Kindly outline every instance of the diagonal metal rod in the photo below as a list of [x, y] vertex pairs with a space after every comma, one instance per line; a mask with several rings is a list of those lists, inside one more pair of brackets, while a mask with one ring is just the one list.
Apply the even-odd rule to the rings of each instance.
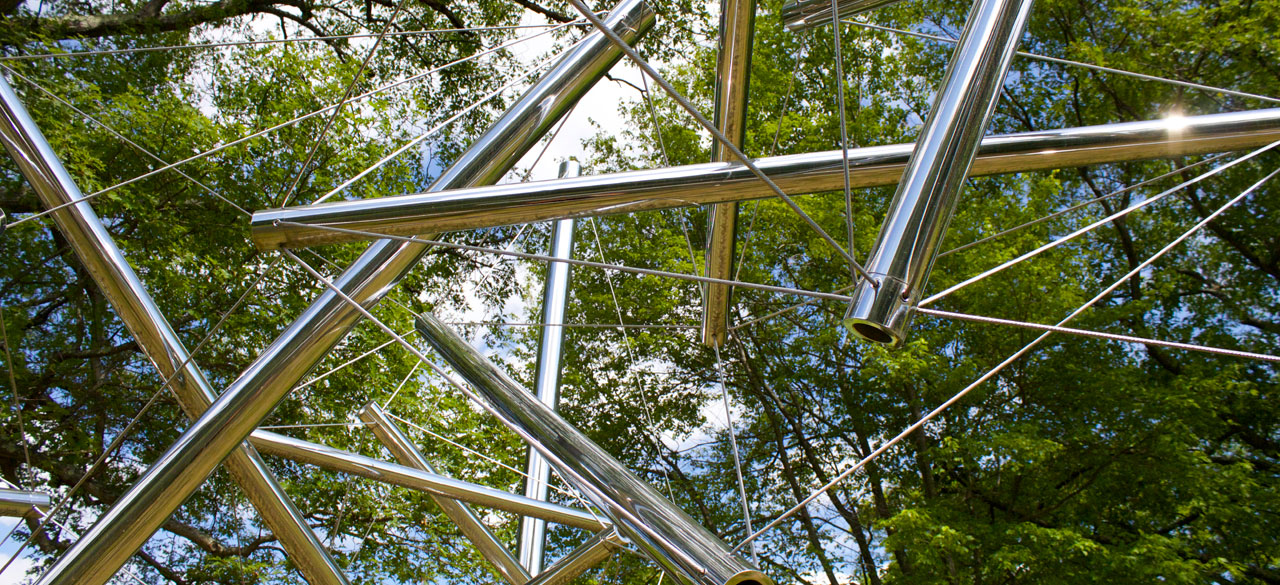
[[[519, 562], [498, 540], [469, 505], [454, 499], [433, 495], [432, 499], [451, 521], [455, 523], [484, 559], [488, 561], [503, 580], [512, 585], [523, 585], [530, 580], [530, 575]], [[360, 411], [359, 417], [402, 465], [433, 473], [438, 473], [408, 437], [377, 404], [371, 402]]]
[[920, 302], [920, 306], [927, 306], [959, 290], [1058, 246], [1066, 243], [1080, 236], [1119, 218], [1152, 204], [1189, 186], [1209, 178], [1237, 165], [1249, 160], [1280, 145], [1279, 140], [1247, 154], [1228, 163], [1223, 164], [1156, 195], [1145, 199], [1095, 222], [1074, 231], [1069, 234], [1005, 262], [932, 295]]
[[846, 259], [863, 278], [869, 278], [856, 259], [815, 221], [739, 148], [698, 111], [696, 107], [667, 81], [617, 34], [612, 32], [581, 0], [569, 0], [574, 7], [601, 32], [607, 37], [634, 63], [652, 79], [675, 101], [693, 117], [697, 123], [708, 131], [722, 148], [726, 149], [806, 222], [816, 233]]
[[973, 0], [961, 38], [949, 60], [945, 74], [865, 265], [875, 280], [861, 281], [855, 291], [843, 323], [854, 336], [873, 342], [897, 345], [903, 343], [908, 333], [912, 315], [927, 284], [945, 234], [985, 132], [999, 101], [1000, 91], [1031, 12], [1033, 0]]
[[[39, 585], [74, 585], [90, 575], [113, 574], [124, 561], [95, 553], [104, 547], [133, 554], [205, 479], [215, 466], [235, 448], [289, 391], [361, 319], [363, 307], [348, 305], [347, 298], [373, 307], [430, 249], [425, 243], [381, 241], [372, 245], [336, 282], [343, 295], [326, 292], [313, 302], [155, 463], [45, 574]], [[490, 183], [501, 177], [620, 56], [616, 48], [595, 31], [576, 46], [436, 181], [434, 190]], [[653, 25], [653, 13], [642, 0], [625, 0], [610, 16], [611, 23], [633, 39]]]
[[[1052, 334], [1054, 330], [1048, 330], [988, 371], [949, 399], [859, 461], [842, 472], [757, 532], [747, 537], [735, 550], [754, 540], [767, 531], [775, 527], [876, 458], [891, 447], [922, 427], [928, 422], [959, 401], [972, 390], [994, 377], [1006, 367], [1032, 350]], [[1278, 173], [1273, 172], [1246, 189], [1208, 216], [1204, 218], [1065, 317], [1053, 327], [1060, 328], [1091, 307], [1104, 299], [1130, 279], [1139, 274], [1161, 257], [1197, 232], [1238, 202], [1242, 200]]]
[[[206, 411], [217, 395], [116, 244], [31, 119], [7, 81], [0, 77], [0, 100], [3, 106], [0, 130], [4, 144], [46, 207], [64, 207], [52, 216], [65, 238], [149, 359], [164, 378], [174, 381], [172, 388], [186, 414], [193, 419]], [[227, 468], [307, 578], [314, 585], [343, 585], [346, 579], [260, 458], [250, 447], [242, 445], [226, 460]], [[135, 552], [109, 548], [92, 552], [122, 565]], [[113, 571], [82, 575], [81, 585], [105, 584]]]
[[[1018, 51], [1019, 56], [1052, 63], [1084, 68], [1107, 73], [1121, 75], [1149, 81], [1153, 81], [1193, 89], [1219, 93], [1280, 104], [1280, 98], [1240, 91], [1140, 73], [1033, 53]], [[854, 20], [844, 21], [856, 26], [946, 43], [955, 44], [958, 40], [947, 37], [905, 30]]]

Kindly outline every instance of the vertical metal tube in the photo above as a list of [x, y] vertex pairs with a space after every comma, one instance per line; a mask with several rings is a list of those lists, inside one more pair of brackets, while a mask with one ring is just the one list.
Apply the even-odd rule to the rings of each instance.
[[[557, 409], [562, 361], [562, 347], [569, 280], [572, 265], [561, 263], [548, 263], [545, 284], [539, 346], [535, 377], [535, 393], [539, 401], [553, 410]], [[518, 545], [520, 563], [532, 577], [541, 573], [544, 565], [546, 521], [537, 518], [525, 517], [521, 519]], [[537, 451], [530, 448], [527, 455], [527, 477], [524, 490], [527, 497], [543, 501], [547, 499], [551, 468], [548, 463]], [[553, 224], [550, 254], [557, 258], [572, 258], [575, 219], [570, 218], [557, 221]], [[578, 163], [566, 160], [559, 168], [559, 178], [576, 177], [581, 173]]]
[[13, 517], [26, 517], [38, 514], [36, 509], [47, 510], [51, 505], [50, 495], [39, 492], [0, 488], [0, 516]]
[[[194, 492], [216, 465], [261, 422], [297, 382], [359, 321], [361, 314], [336, 293], [327, 289], [304, 311], [125, 494], [43, 575], [40, 585], [79, 585], [104, 582], [135, 552], [179, 505]], [[431, 186], [432, 191], [495, 183], [622, 56], [606, 36], [594, 31], [573, 47]], [[372, 308], [422, 257], [430, 246], [414, 242], [382, 240], [371, 245], [335, 282], [337, 288], [363, 306]], [[644, 0], [624, 0], [609, 15], [608, 26], [632, 42], [653, 25], [654, 13]]]
[[854, 299], [844, 322], [853, 334], [871, 341], [896, 344], [903, 342], [914, 309], [920, 298], [973, 159], [998, 100], [1000, 89], [1026, 24], [1034, 0], [975, 0], [957, 47], [948, 66], [945, 79], [931, 109], [865, 267], [876, 281], [863, 280], [853, 292]]
[[[464, 535], [505, 581], [513, 585], [523, 585], [530, 580], [530, 576], [516, 559], [497, 539], [468, 505], [457, 500], [432, 494], [431, 498], [458, 527]], [[402, 465], [433, 473], [437, 473], [405, 433], [389, 418], [384, 410], [375, 403], [369, 403], [358, 413], [361, 419]]]
[[[195, 419], [208, 408], [217, 396], [201, 370], [192, 360], [177, 334], [162, 314], [88, 202], [84, 201], [53, 212], [51, 216], [79, 259], [163, 379], [173, 379], [171, 385], [180, 404], [190, 418]], [[264, 463], [250, 445], [241, 445], [225, 461], [226, 468], [241, 487], [305, 578], [314, 585], [343, 585], [348, 581]], [[83, 199], [83, 195], [60, 162], [8, 83], [0, 76], [0, 139], [45, 206], [54, 207]], [[83, 579], [86, 585], [106, 582], [112, 574], [100, 574]]]
[[565, 585], [587, 570], [608, 558], [617, 550], [623, 548], [624, 543], [615, 529], [609, 529], [596, 534], [529, 582], [529, 585]]
[[454, 332], [433, 316], [423, 315], [416, 320], [416, 328], [444, 359], [476, 389], [500, 420], [535, 448], [555, 466], [563, 478], [608, 515], [619, 532], [647, 556], [687, 585], [735, 585], [739, 584], [772, 585], [771, 579], [752, 567], [721, 540], [660, 495], [658, 491], [634, 475], [623, 465], [524, 389]]
[[[716, 76], [714, 122], [719, 130], [739, 148], [744, 142], [756, 2], [752, 0], [721, 0], [720, 35]], [[737, 226], [737, 202], [725, 202], [712, 205], [710, 209], [708, 239], [706, 255], [706, 276], [732, 281], [735, 262], [735, 245]], [[705, 345], [718, 347], [725, 341], [732, 290], [728, 285], [713, 283], [707, 285], [703, 309], [702, 340]], [[713, 143], [713, 162], [724, 162], [736, 160], [720, 141]]]

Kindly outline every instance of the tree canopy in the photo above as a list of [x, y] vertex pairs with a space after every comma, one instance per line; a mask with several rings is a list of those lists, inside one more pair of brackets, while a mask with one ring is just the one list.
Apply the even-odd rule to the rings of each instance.
[[[224, 388], [315, 298], [322, 286], [288, 259], [252, 247], [245, 212], [322, 198], [368, 198], [420, 191], [525, 87], [538, 56], [511, 40], [542, 33], [548, 55], [585, 33], [567, 2], [222, 1], [0, 3], [1, 67], [75, 179], [95, 209], [216, 387]], [[780, 583], [1280, 583], [1280, 410], [1275, 363], [1058, 333], [969, 393], [958, 403], [761, 537], [752, 548], [761, 569]], [[1040, 331], [918, 314], [903, 348], [856, 341], [840, 326], [844, 305], [737, 287], [731, 312], [732, 338], [717, 352], [699, 343], [701, 289], [694, 283], [580, 267], [571, 276], [565, 351], [561, 413], [732, 546], [749, 535], [737, 483], [740, 471], [753, 529], [762, 527], [1036, 338]], [[69, 501], [3, 578], [35, 579], [190, 423], [55, 227], [43, 216], [0, 233], [0, 292], [5, 353], [0, 479]], [[1169, 189], [1169, 196], [942, 299], [932, 309], [1026, 322], [1054, 324], [1277, 167], [1280, 155], [1267, 152], [1186, 188], [1177, 185], [1245, 153], [1230, 153], [969, 179], [928, 287], [934, 293]], [[1075, 319], [1076, 328], [1276, 355], [1280, 348], [1280, 186], [1268, 181]], [[352, 416], [367, 401], [384, 402], [437, 467], [452, 476], [514, 492], [521, 488], [524, 443], [431, 374], [371, 323], [361, 323], [265, 423], [287, 434], [390, 461], [390, 455]], [[1262, 1], [1039, 0], [1020, 48], [1025, 52], [1266, 96], [1280, 88], [1280, 2]], [[427, 495], [272, 458], [272, 469], [354, 582], [498, 582]], [[911, 142], [925, 117], [953, 45], [867, 25], [955, 38], [969, 2], [902, 2], [843, 25], [849, 147]], [[372, 312], [396, 331], [409, 332], [414, 311], [443, 314], [526, 384], [533, 378], [538, 326], [544, 263], [439, 247]], [[1266, 101], [1023, 57], [1015, 60], [989, 133], [1015, 132], [1273, 107]], [[781, 1], [757, 7], [745, 152], [754, 157], [840, 148], [832, 28], [793, 34], [780, 22]], [[229, 476], [219, 469], [126, 566], [142, 582], [205, 583], [297, 582], [301, 578]], [[708, 162], [711, 138], [651, 82], [621, 104], [582, 103], [573, 124], [615, 108], [624, 120], [572, 149], [587, 174]], [[740, 205], [736, 279], [831, 292], [852, 284], [847, 264], [782, 202], [766, 199]], [[581, 259], [675, 272], [702, 273], [707, 210], [684, 208], [579, 219], [574, 254]], [[659, 6], [659, 25], [640, 45], [676, 87], [709, 113], [713, 91], [717, 5], [681, 2]], [[446, 234], [450, 241], [545, 254], [550, 226], [535, 224]], [[894, 190], [854, 191], [855, 251], [869, 250]], [[659, 569], [636, 555], [620, 554], [580, 579], [602, 583], [657, 583]], [[0, 174], [0, 206], [15, 223], [42, 208], [7, 156]], [[833, 235], [845, 233], [842, 192], [799, 197], [802, 207]], [[302, 251], [302, 259], [332, 276], [364, 248], [352, 243]], [[460, 112], [458, 119], [349, 186], [343, 185], [400, 146]], [[552, 559], [584, 540], [584, 532], [557, 527], [550, 532]], [[508, 544], [514, 544], [519, 520], [496, 511], [483, 517]], [[0, 554], [5, 559], [41, 522], [23, 520]], [[328, 115], [294, 119], [393, 83]], [[121, 183], [213, 148], [218, 150], [172, 170]], [[552, 491], [557, 502], [576, 502], [568, 489]]]

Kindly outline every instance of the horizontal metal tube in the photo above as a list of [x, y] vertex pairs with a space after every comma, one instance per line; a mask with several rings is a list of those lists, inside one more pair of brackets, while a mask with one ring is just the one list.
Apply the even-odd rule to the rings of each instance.
[[39, 492], [0, 488], [0, 516], [11, 517], [25, 517], [38, 515], [37, 510], [48, 510], [51, 505], [50, 495]]
[[[794, 32], [800, 32], [832, 23], [831, 0], [793, 0], [783, 5], [781, 13], [784, 24], [788, 29]], [[899, 3], [903, 0], [837, 0], [837, 10], [841, 19]]]
[[563, 525], [595, 531], [604, 530], [609, 525], [587, 511], [536, 500], [437, 474], [375, 459], [326, 446], [258, 429], [250, 435], [249, 441], [262, 453], [312, 465], [332, 471], [349, 474], [518, 514], [533, 516]]
[[[164, 380], [171, 380], [170, 385], [184, 412], [195, 420], [218, 396], [158, 307], [91, 206], [49, 146], [7, 82], [0, 77], [0, 100], [3, 106], [0, 131], [5, 146], [45, 207], [58, 208], [51, 217], [90, 276]], [[257, 454], [248, 445], [241, 445], [223, 462], [230, 475], [237, 482], [304, 577], [313, 585], [346, 585], [345, 576]], [[122, 563], [134, 553], [106, 540], [96, 548], [79, 553], [96, 559], [112, 559], [103, 566]], [[100, 585], [112, 579], [115, 569], [108, 568], [81, 576], [77, 585]]]
[[457, 334], [431, 315], [420, 315], [415, 322], [416, 329], [435, 348], [436, 352], [473, 386], [499, 420], [547, 458], [564, 479], [610, 517], [621, 534], [638, 548], [639, 552], [669, 571], [673, 578], [687, 585], [773, 585], [771, 579], [752, 567], [721, 540], [677, 507], [513, 380]]
[[[431, 498], [456, 525], [481, 556], [488, 561], [505, 581], [513, 585], [522, 585], [530, 580], [530, 576], [515, 557], [503, 546], [468, 505], [455, 499], [433, 494]], [[369, 403], [359, 413], [360, 418], [402, 465], [432, 473], [437, 473], [401, 428], [392, 421], [384, 410], [375, 403]]]
[[[325, 230], [326, 226], [402, 236], [562, 219], [764, 198], [775, 194], [739, 163], [724, 162], [618, 173], [268, 210], [254, 213], [251, 236], [260, 248], [304, 246], [369, 239], [358, 235]], [[1280, 139], [1280, 108], [985, 137], [970, 171], [970, 177], [1229, 151], [1257, 147]], [[757, 165], [789, 194], [829, 191], [843, 188], [840, 150], [757, 159]], [[914, 144], [899, 144], [850, 150], [851, 184], [854, 188], [897, 184]]]
[[565, 585], [589, 569], [609, 558], [617, 550], [623, 548], [624, 543], [617, 533], [616, 529], [610, 529], [596, 534], [530, 581], [528, 585]]

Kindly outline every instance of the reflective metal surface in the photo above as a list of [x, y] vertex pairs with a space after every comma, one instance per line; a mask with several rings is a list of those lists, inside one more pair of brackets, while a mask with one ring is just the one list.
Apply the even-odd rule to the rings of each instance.
[[[540, 328], [538, 355], [535, 376], [535, 394], [539, 400], [553, 410], [557, 409], [562, 360], [563, 327], [555, 326], [564, 324], [571, 265], [562, 263], [548, 263], [547, 268], [541, 322], [547, 325]], [[521, 518], [518, 544], [519, 562], [533, 577], [542, 571], [545, 553], [545, 522], [536, 518]], [[537, 451], [530, 448], [527, 454], [525, 496], [546, 502], [551, 470], [547, 462]], [[563, 219], [553, 225], [549, 254], [558, 258], [571, 258], [574, 238], [574, 219]], [[560, 165], [559, 178], [576, 177], [581, 173], [577, 162], [567, 161]]]
[[[71, 585], [114, 572], [206, 478], [215, 466], [260, 423], [280, 401], [362, 317], [338, 293], [327, 289], [302, 313], [132, 487], [45, 573], [40, 585]], [[430, 187], [434, 191], [493, 183], [517, 163], [519, 159], [622, 55], [606, 36], [594, 31], [575, 45]], [[372, 244], [335, 282], [337, 289], [367, 308], [372, 306], [419, 261], [429, 248], [426, 244], [385, 240]], [[609, 26], [630, 41], [653, 25], [654, 13], [642, 0], [623, 0], [609, 15]]]
[[[721, 0], [720, 32], [714, 101], [714, 124], [735, 146], [742, 147], [745, 133], [750, 67], [756, 2], [752, 0]], [[712, 205], [710, 210], [706, 257], [706, 276], [726, 280], [732, 279], [733, 273], [737, 224], [737, 202], [724, 202]], [[717, 283], [707, 284], [703, 310], [702, 339], [704, 344], [718, 347], [724, 342], [728, 329], [727, 315], [731, 299], [731, 287]], [[737, 160], [721, 142], [713, 141], [713, 160], [723, 162]]]
[[[338, 233], [323, 228], [329, 226], [404, 236], [525, 223], [773, 197], [774, 193], [739, 163], [711, 163], [663, 169], [647, 170], [305, 206], [256, 212], [252, 221], [254, 243], [263, 248], [305, 246], [368, 239], [358, 234]], [[1179, 156], [1253, 148], [1280, 140], [1280, 108], [994, 136], [983, 139], [969, 176], [990, 175]], [[790, 194], [799, 194], [838, 190], [843, 186], [840, 150], [757, 159], [757, 164]], [[913, 143], [850, 149], [851, 183], [854, 188], [897, 184], [914, 147]]]
[[454, 332], [433, 316], [423, 315], [416, 320], [416, 328], [444, 359], [483, 396], [500, 420], [546, 457], [564, 479], [609, 516], [621, 534], [643, 554], [663, 567], [675, 578], [688, 585], [733, 585], [741, 583], [772, 585], [771, 579], [752, 567], [721, 540], [660, 495], [653, 487], [638, 478], [619, 462], [519, 385]]
[[13, 517], [39, 517], [38, 510], [47, 510], [52, 506], [50, 496], [40, 492], [0, 488], [0, 516]]
[[975, 0], [939, 91], [921, 132], [864, 268], [875, 281], [863, 280], [856, 286], [844, 324], [855, 335], [874, 342], [899, 344], [904, 340], [914, 308], [919, 301], [982, 136], [997, 105], [1000, 90], [1026, 24], [1034, 0]]
[[595, 531], [603, 530], [609, 526], [589, 511], [531, 499], [489, 487], [473, 484], [446, 476], [393, 463], [386, 462], [322, 445], [258, 429], [249, 438], [249, 442], [264, 454], [283, 458], [337, 472], [346, 473], [395, 485], [523, 515], [532, 515], [558, 524]]
[[[209, 407], [217, 395], [147, 291], [87, 201], [53, 211], [52, 218], [82, 264], [164, 380], [172, 379], [171, 387], [187, 415], [194, 420]], [[298, 568], [312, 585], [344, 585], [346, 578], [252, 447], [245, 445], [234, 450], [224, 463]], [[84, 198], [6, 81], [0, 76], [0, 138], [44, 205], [51, 208]], [[134, 552], [110, 546], [80, 553], [104, 558], [107, 564], [125, 562]], [[114, 568], [81, 575], [79, 583], [87, 585], [105, 584], [114, 574]]]
[[[531, 578], [521, 565], [482, 522], [477, 514], [464, 502], [438, 495], [432, 493], [431, 498], [455, 524], [485, 560], [489, 562], [504, 581], [513, 585], [523, 585]], [[437, 473], [405, 433], [387, 415], [376, 403], [369, 403], [359, 413], [360, 418], [402, 465], [433, 473]]]
[[[781, 13], [784, 23], [788, 29], [794, 32], [804, 31], [817, 27], [832, 24], [831, 0], [792, 0], [783, 5]], [[837, 0], [837, 10], [841, 19], [850, 17], [861, 13], [896, 4], [903, 0]]]
[[614, 552], [622, 548], [625, 543], [618, 535], [616, 529], [609, 529], [596, 534], [554, 564], [531, 581], [528, 585], [565, 585], [584, 572], [610, 557]]

